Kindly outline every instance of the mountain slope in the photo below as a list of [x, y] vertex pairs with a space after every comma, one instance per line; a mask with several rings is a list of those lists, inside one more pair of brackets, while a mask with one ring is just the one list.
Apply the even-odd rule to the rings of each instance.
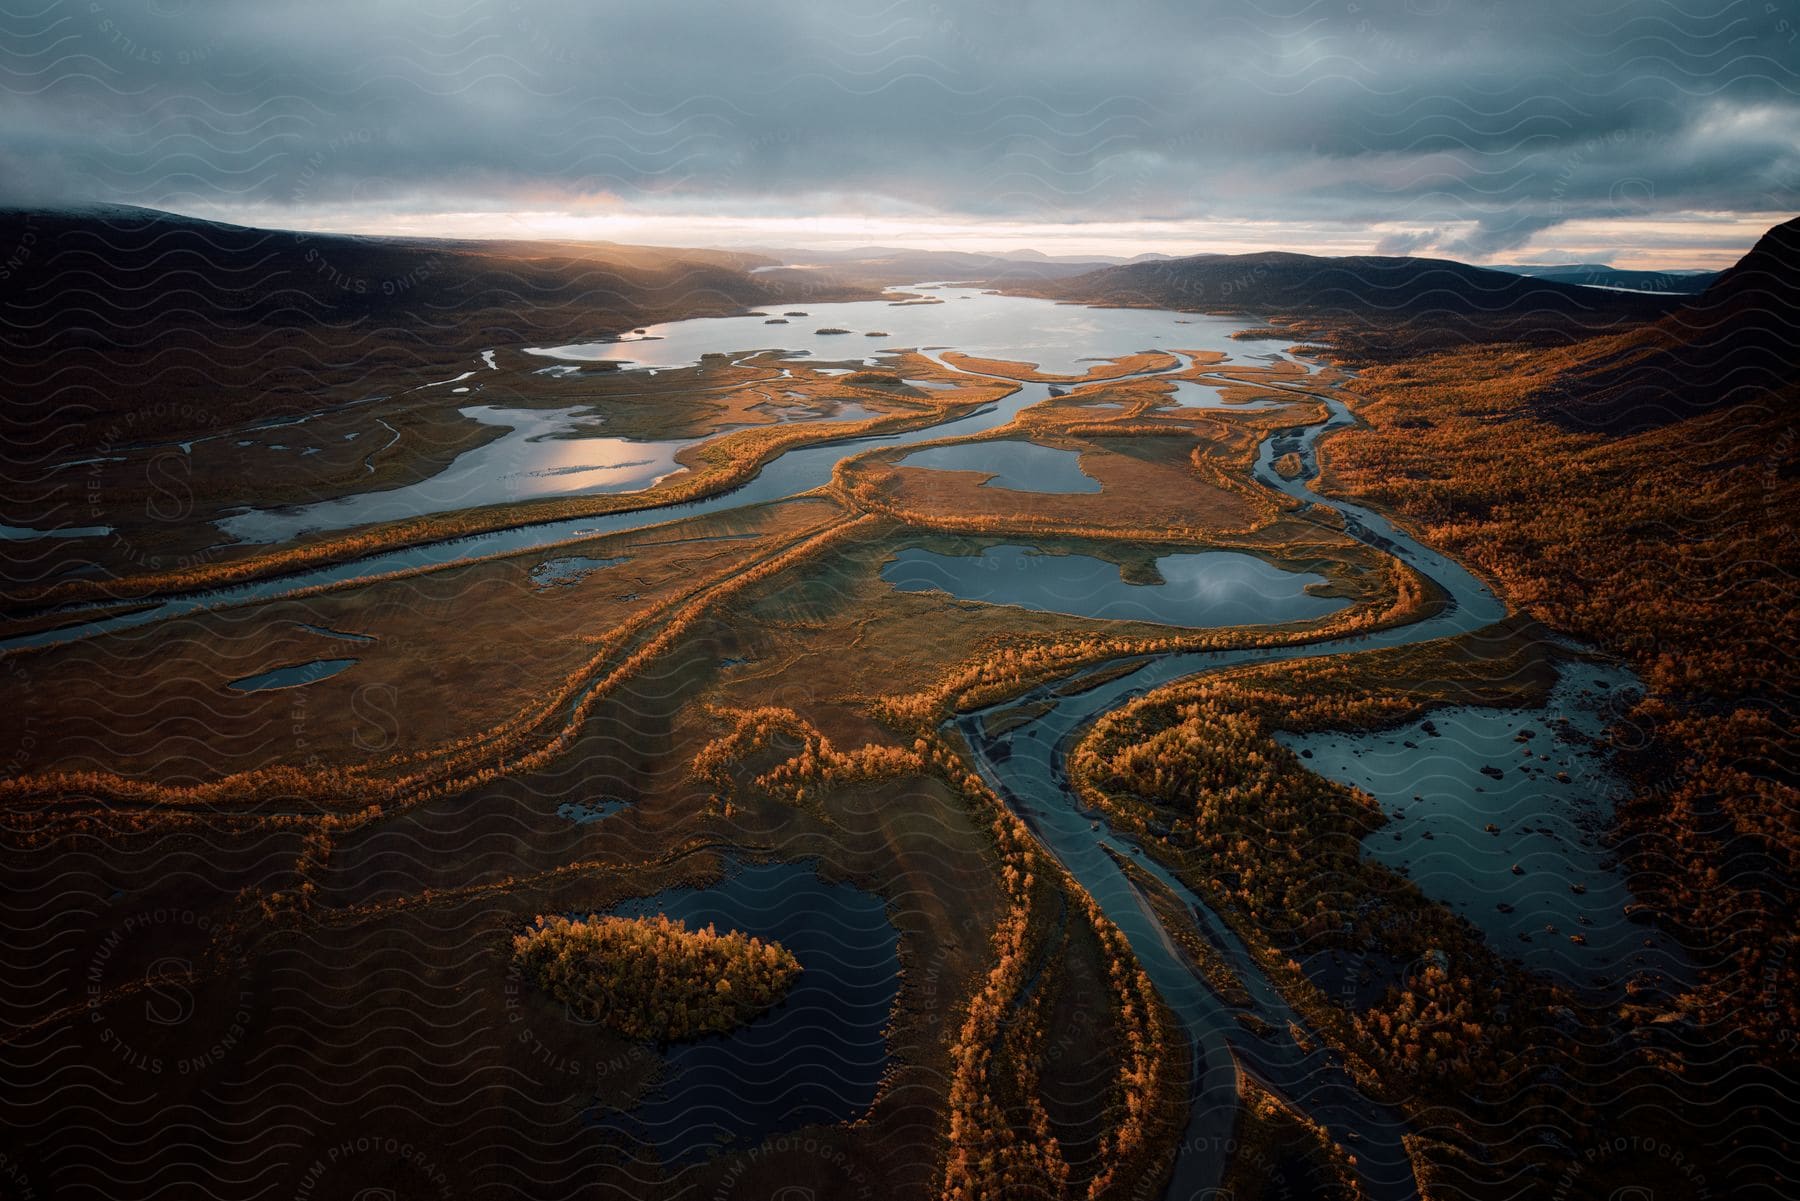
[[1584, 361], [1564, 371], [1532, 397], [1534, 409], [1568, 427], [1628, 432], [1649, 428], [1737, 402], [1753, 400], [1793, 383], [1800, 374], [1800, 217], [1770, 229], [1741, 261], [1718, 277], [1701, 296], [1653, 324], [1595, 345]]
[[1333, 435], [1320, 451], [1327, 491], [1391, 510], [1427, 541], [1502, 584], [1509, 603], [1552, 628], [1627, 659], [1649, 690], [1643, 699], [1623, 698], [1613, 753], [1632, 788], [1618, 802], [1612, 840], [1646, 913], [1678, 930], [1700, 969], [1695, 982], [1666, 1014], [1627, 1006], [1647, 1040], [1673, 1020], [1694, 1031], [1673, 1054], [1691, 1055], [1683, 1079], [1705, 1086], [1744, 1087], [1731, 1066], [1782, 1064], [1800, 1016], [1800, 795], [1792, 734], [1796, 721], [1795, 663], [1800, 657], [1800, 549], [1790, 515], [1800, 510], [1800, 455], [1793, 434], [1797, 379], [1796, 221], [1777, 227], [1696, 302], [1647, 327], [1560, 347], [1491, 342], [1384, 361], [1365, 361], [1345, 392], [1360, 422]]
[[401, 374], [450, 364], [490, 345], [597, 337], [657, 320], [731, 312], [791, 295], [792, 286], [749, 274], [768, 260], [727, 252], [584, 244], [356, 237], [254, 229], [139, 209], [111, 206], [58, 212], [0, 211], [0, 314], [9, 331], [0, 359], [9, 394], [0, 422], [16, 462], [70, 450], [188, 434], [239, 421], [306, 411], [386, 390]]
[[1121, 262], [1107, 257], [1077, 258], [1018, 251], [991, 254], [974, 252], [917, 250], [905, 248], [871, 247], [848, 250], [823, 250], [775, 249], [766, 253], [820, 278], [892, 286], [934, 281], [979, 281], [995, 286], [1012, 283], [1029, 284], [1085, 274]]

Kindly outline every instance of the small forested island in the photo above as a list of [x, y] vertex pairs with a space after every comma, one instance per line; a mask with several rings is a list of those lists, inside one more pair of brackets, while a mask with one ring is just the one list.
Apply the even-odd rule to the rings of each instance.
[[626, 1037], [672, 1041], [733, 1029], [769, 1009], [783, 997], [801, 968], [793, 955], [782, 946], [734, 931], [719, 934], [712, 925], [690, 932], [683, 922], [659, 915], [651, 919], [591, 916], [581, 919], [539, 915], [532, 929], [514, 938], [514, 960], [526, 975], [549, 995]]

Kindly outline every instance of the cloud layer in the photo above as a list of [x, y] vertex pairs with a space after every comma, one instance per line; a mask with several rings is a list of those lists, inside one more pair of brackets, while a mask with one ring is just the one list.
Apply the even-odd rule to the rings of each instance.
[[1026, 222], [1261, 220], [1381, 226], [1394, 249], [1504, 257], [1563, 223], [1791, 210], [1800, 203], [1800, 21], [1759, 0], [1605, 3], [1594, 0], [1269, 0], [1259, 3], [893, 0], [679, 0], [634, 4], [572, 0], [322, 0], [304, 5], [246, 5], [217, 0], [55, 0], [36, 13], [0, 15], [0, 200], [111, 200], [185, 209], [394, 213], [517, 208], [757, 216], [839, 212]]

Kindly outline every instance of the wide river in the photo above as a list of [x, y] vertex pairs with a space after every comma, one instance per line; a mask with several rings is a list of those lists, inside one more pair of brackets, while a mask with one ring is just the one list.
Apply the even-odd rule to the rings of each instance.
[[[986, 735], [981, 712], [955, 719], [987, 780], [1116, 923], [1192, 1040], [1198, 1087], [1169, 1196], [1186, 1199], [1219, 1186], [1237, 1116], [1236, 1077], [1246, 1070], [1326, 1127], [1356, 1154], [1368, 1193], [1382, 1199], [1415, 1195], [1399, 1114], [1367, 1099], [1315, 1037], [1308, 1052], [1291, 1032], [1305, 1027], [1226, 924], [1185, 887], [1079, 807], [1066, 782], [1069, 749], [1096, 718], [1136, 695], [1175, 679], [1243, 664], [1336, 655], [1466, 634], [1504, 618], [1505, 606], [1479, 579], [1369, 510], [1332, 498], [1352, 537], [1410, 564], [1440, 587], [1450, 601], [1437, 615], [1400, 629], [1277, 649], [1160, 656], [1082, 692], [1047, 686], [999, 707], [1043, 701], [1044, 711], [998, 738]], [[766, 348], [844, 367], [877, 362], [884, 350], [913, 347], [934, 355], [950, 347], [980, 357], [1036, 362], [1046, 371], [1074, 375], [1098, 360], [1149, 350], [1225, 351], [1236, 360], [1255, 358], [1229, 336], [1243, 322], [1156, 310], [1082, 308], [945, 286], [911, 288], [940, 303], [795, 305], [804, 315], [694, 320], [653, 327], [640, 339], [535, 349], [548, 364], [618, 359], [631, 371], [692, 364], [708, 353], [740, 357]], [[125, 612], [69, 611], [70, 625], [0, 641], [0, 650], [21, 652], [212, 608], [256, 603], [304, 590], [541, 548], [799, 495], [826, 483], [840, 458], [874, 447], [898, 446], [990, 431], [1051, 394], [1049, 384], [1026, 384], [1002, 401], [955, 420], [906, 432], [816, 445], [783, 454], [740, 488], [696, 502], [516, 527], [419, 546], [233, 587], [162, 597]], [[1179, 895], [1224, 952], [1253, 998], [1248, 1010], [1268, 1023], [1267, 1036], [1250, 1035], [1232, 1007], [1208, 990], [1108, 852], [1129, 855]], [[1313, 503], [1314, 448], [1320, 436], [1355, 422], [1343, 400], [1326, 393], [1327, 421], [1278, 431], [1262, 442], [1254, 476], [1264, 486]], [[1298, 451], [1306, 470], [1290, 481], [1272, 470], [1275, 458]], [[1051, 488], [1080, 486], [1065, 464]], [[1008, 472], [1029, 468], [1024, 459], [999, 465]]]

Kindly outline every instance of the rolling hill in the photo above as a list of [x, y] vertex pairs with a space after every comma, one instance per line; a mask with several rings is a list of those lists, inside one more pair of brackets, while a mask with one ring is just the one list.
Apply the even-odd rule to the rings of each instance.
[[1799, 217], [1769, 230], [1740, 262], [1718, 276], [1702, 295], [1649, 325], [1594, 344], [1589, 353], [1532, 397], [1534, 409], [1568, 427], [1632, 433], [1734, 403], [1757, 400], [1792, 386], [1800, 375], [1800, 221]]
[[1329, 337], [1364, 354], [1400, 353], [1502, 337], [1558, 342], [1651, 320], [1668, 313], [1677, 302], [1666, 297], [1605, 290], [1476, 267], [1448, 260], [1376, 256], [1324, 257], [1284, 252], [1264, 252], [1240, 255], [1202, 255], [1108, 267], [1066, 279], [1009, 288], [1016, 292], [1087, 303], [1253, 314], [1292, 322], [1297, 337]]

